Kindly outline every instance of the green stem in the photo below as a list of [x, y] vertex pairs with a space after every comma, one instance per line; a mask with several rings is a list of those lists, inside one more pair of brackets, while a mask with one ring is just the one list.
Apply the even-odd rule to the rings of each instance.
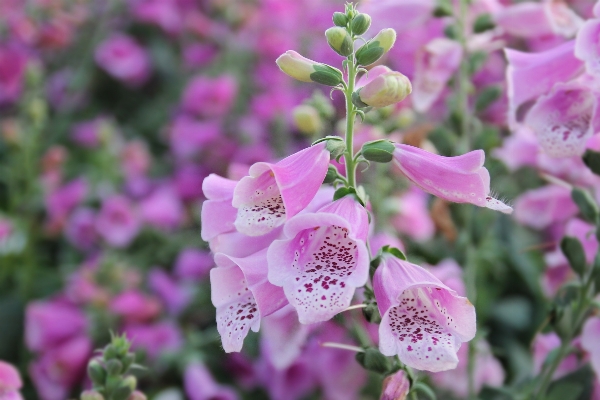
[[345, 91], [346, 103], [346, 134], [345, 138], [346, 142], [346, 152], [345, 154], [346, 174], [349, 187], [356, 187], [356, 163], [354, 159], [353, 146], [354, 122], [356, 116], [355, 107], [352, 101], [352, 94], [354, 91], [357, 70], [353, 53], [347, 58], [348, 70], [348, 83]]
[[471, 116], [471, 111], [469, 107], [469, 97], [470, 75], [469, 71], [467, 37], [467, 22], [468, 0], [460, 0], [459, 5], [459, 12], [456, 19], [458, 30], [458, 40], [461, 45], [463, 53], [462, 59], [459, 68], [457, 79], [458, 110], [460, 114], [460, 131], [461, 138], [458, 149], [461, 154], [470, 151], [472, 146], [471, 139], [471, 129], [472, 125]]

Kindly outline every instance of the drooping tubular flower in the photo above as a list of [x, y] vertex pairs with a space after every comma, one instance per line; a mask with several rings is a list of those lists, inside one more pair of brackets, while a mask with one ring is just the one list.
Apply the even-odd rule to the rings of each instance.
[[211, 299], [217, 310], [217, 329], [221, 336], [223, 347], [226, 352], [240, 351], [244, 340], [249, 330], [258, 331], [261, 318], [268, 316], [286, 305], [287, 301], [281, 288], [273, 285], [267, 281], [267, 250], [265, 249], [250, 256], [242, 258], [234, 258], [221, 253], [215, 254], [215, 262], [218, 268], [213, 268], [210, 273], [211, 287]]
[[274, 164], [263, 162], [256, 163], [250, 167], [249, 176], [242, 178], [235, 188], [232, 203], [233, 207], [238, 208], [235, 226], [238, 231], [249, 236], [258, 236], [266, 234], [303, 210], [315, 196], [326, 175], [330, 157], [330, 153], [326, 149], [326, 143], [322, 142], [298, 152]]
[[476, 328], [475, 308], [467, 299], [459, 295], [426, 270], [416, 265], [399, 259], [390, 254], [383, 253], [381, 262], [374, 275], [373, 286], [375, 295], [382, 318], [379, 330], [379, 348], [382, 354], [389, 356], [397, 355], [404, 364], [416, 369], [437, 372], [455, 368], [458, 363], [457, 353], [462, 343], [470, 340], [475, 336]]
[[19, 392], [19, 390], [22, 386], [22, 381], [18, 371], [14, 366], [6, 362], [0, 361], [0, 400], [22, 400], [23, 398]]
[[365, 243], [368, 235], [368, 216], [366, 210], [351, 196], [347, 196], [323, 207], [315, 213], [304, 213], [289, 220], [283, 228], [286, 239], [274, 241], [268, 249], [268, 277], [270, 282], [278, 286], [282, 286], [289, 303], [296, 308], [300, 323], [307, 324], [328, 320], [349, 306], [356, 287], [364, 286], [368, 278], [369, 262], [369, 254]]
[[483, 167], [485, 153], [481, 150], [475, 150], [457, 157], [448, 157], [440, 156], [412, 146], [401, 144], [395, 144], [394, 161], [406, 177], [425, 191], [446, 200], [459, 203], [470, 203], [481, 207], [485, 207], [508, 214], [512, 213], [513, 208], [490, 196], [490, 178], [488, 170]]

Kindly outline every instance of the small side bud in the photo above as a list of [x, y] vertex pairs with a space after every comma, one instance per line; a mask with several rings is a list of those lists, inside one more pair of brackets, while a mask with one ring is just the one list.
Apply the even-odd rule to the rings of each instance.
[[600, 211], [595, 201], [589, 192], [578, 188], [574, 188], [571, 193], [571, 197], [578, 207], [581, 213], [586, 220], [595, 224], [600, 216]]
[[327, 29], [325, 33], [329, 46], [338, 54], [345, 57], [350, 55], [353, 51], [353, 43], [352, 39], [348, 33], [344, 28], [338, 26]]
[[371, 323], [375, 324], [379, 324], [380, 323], [382, 318], [381, 317], [378, 307], [376, 303], [369, 303], [366, 307], [362, 309], [363, 314], [366, 320]]
[[344, 141], [340, 138], [331, 138], [333, 139], [328, 139], [327, 142], [326, 149], [331, 153], [331, 157], [332, 159], [336, 159], [344, 154], [346, 150], [346, 146]]
[[566, 236], [560, 241], [560, 246], [561, 250], [567, 259], [572, 269], [580, 276], [584, 276], [586, 268], [586, 259], [584, 250], [582, 245], [580, 241], [574, 237]]
[[314, 82], [330, 86], [336, 86], [342, 82], [342, 73], [337, 69], [325, 64], [318, 63], [307, 58], [294, 51], [290, 50], [279, 57], [276, 62], [280, 69], [289, 76], [303, 82]]
[[378, 140], [365, 143], [362, 147], [361, 154], [366, 160], [381, 163], [387, 163], [392, 161], [395, 147], [390, 141], [383, 139]]
[[348, 19], [345, 13], [337, 12], [336, 11], [333, 15], [333, 24], [339, 27], [346, 27], [347, 23], [348, 23]]
[[87, 390], [83, 392], [82, 391], [80, 398], [80, 400], [104, 400], [104, 396], [100, 393], [94, 390]]
[[104, 368], [96, 359], [92, 359], [88, 364], [87, 371], [89, 377], [94, 385], [95, 386], [103, 386], [105, 382], [107, 374]]
[[404, 370], [399, 370], [398, 372], [385, 378], [382, 385], [382, 392], [380, 400], [404, 400], [406, 399], [410, 389], [410, 382]]
[[117, 359], [112, 359], [106, 362], [106, 369], [109, 375], [114, 376], [119, 375], [122, 371], [122, 363]]
[[317, 110], [313, 106], [307, 105], [300, 105], [295, 108], [293, 112], [293, 116], [294, 122], [299, 131], [306, 135], [310, 136], [318, 133], [322, 131], [323, 125], [321, 119]]
[[391, 363], [389, 358], [385, 356], [381, 353], [375, 348], [369, 347], [362, 353], [357, 353], [356, 356], [357, 361], [367, 370], [383, 374], [390, 372], [391, 368]]
[[353, 34], [357, 35], [361, 35], [365, 33], [370, 28], [371, 22], [371, 17], [367, 14], [361, 13], [354, 17], [351, 23], [351, 29]]
[[412, 86], [410, 80], [404, 75], [398, 72], [392, 71], [378, 76], [359, 90], [358, 93], [361, 101], [366, 104], [373, 107], [385, 107], [399, 102], [405, 99], [412, 91]]
[[133, 393], [133, 391], [130, 386], [126, 381], [123, 381], [112, 394], [112, 399], [115, 400], [128, 400], [129, 396]]
[[330, 164], [328, 167], [328, 169], [325, 177], [323, 183], [332, 183], [336, 181], [338, 177], [338, 172], [335, 166], [334, 166]]
[[361, 65], [367, 66], [377, 61], [384, 54], [392, 48], [396, 39], [396, 33], [394, 29], [388, 28], [382, 30], [372, 39], [360, 48], [356, 53], [357, 62]]
[[495, 28], [495, 24], [492, 17], [489, 13], [485, 13], [478, 16], [475, 21], [473, 25], [473, 31], [476, 33], [481, 33]]

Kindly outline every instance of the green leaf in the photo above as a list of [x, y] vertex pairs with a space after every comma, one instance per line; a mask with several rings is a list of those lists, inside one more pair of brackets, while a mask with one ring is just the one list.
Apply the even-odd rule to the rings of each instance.
[[499, 98], [500, 98], [502, 92], [501, 89], [495, 86], [488, 86], [483, 88], [477, 97], [475, 103], [475, 108], [478, 113], [483, 111]]
[[561, 241], [560, 246], [563, 253], [568, 260], [571, 267], [579, 276], [583, 277], [585, 273], [586, 263], [585, 253], [583, 247], [578, 239], [570, 236], [565, 236]]
[[589, 150], [586, 150], [583, 156], [583, 160], [586, 165], [594, 174], [599, 175], [600, 175], [600, 152], [593, 151], [588, 149]]
[[491, 15], [489, 13], [485, 13], [478, 16], [475, 21], [473, 25], [473, 31], [476, 33], [481, 33], [495, 28], [495, 24], [493, 20]]
[[588, 191], [577, 188], [574, 188], [571, 193], [571, 196], [573, 200], [577, 205], [583, 217], [589, 222], [596, 223], [599, 215], [599, 211], [598, 206]]

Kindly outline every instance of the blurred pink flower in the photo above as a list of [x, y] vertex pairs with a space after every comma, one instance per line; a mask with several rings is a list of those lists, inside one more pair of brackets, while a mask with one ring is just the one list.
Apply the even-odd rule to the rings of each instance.
[[418, 241], [425, 241], [431, 239], [435, 233], [435, 225], [429, 213], [428, 204], [429, 196], [417, 187], [412, 187], [411, 189], [394, 199], [395, 204], [391, 207], [398, 210], [391, 219], [391, 223], [398, 232], [405, 234], [413, 240]]
[[115, 195], [104, 200], [101, 208], [96, 220], [96, 226], [97, 230], [104, 240], [109, 244], [116, 247], [125, 247], [137, 236], [140, 226], [139, 217], [128, 199], [119, 195]]
[[147, 197], [139, 202], [139, 207], [141, 219], [147, 223], [157, 228], [165, 230], [172, 230], [178, 227], [183, 221], [185, 211], [181, 202], [174, 191], [168, 187], [163, 187], [156, 190]]
[[48, 194], [46, 197], [45, 202], [47, 211], [51, 220], [62, 223], [66, 218], [73, 208], [83, 201], [88, 191], [88, 182], [83, 178], [80, 178], [73, 180]]
[[157, 25], [167, 33], [171, 35], [175, 35], [180, 33], [183, 27], [183, 16], [180, 11], [177, 4], [177, 0], [132, 0], [132, 13], [135, 18], [140, 21]]
[[214, 46], [206, 44], [198, 43], [194, 43], [185, 47], [183, 51], [183, 57], [184, 61], [188, 68], [192, 69], [202, 67], [212, 62], [217, 55], [218, 51]]
[[141, 140], [133, 140], [124, 145], [120, 153], [121, 164], [126, 176], [130, 178], [145, 176], [151, 166], [152, 160], [151, 155], [147, 147], [147, 143]]
[[210, 149], [209, 143], [222, 134], [219, 122], [213, 121], [200, 121], [187, 115], [183, 115], [176, 118], [171, 127], [169, 134], [170, 145], [173, 152], [177, 157], [186, 158], [190, 158], [194, 156], [198, 156], [201, 150]]
[[98, 117], [91, 120], [79, 123], [73, 126], [71, 133], [71, 139], [79, 145], [88, 148], [95, 148], [100, 145], [102, 138], [102, 128], [106, 125], [107, 121], [105, 117]]
[[41, 356], [30, 364], [29, 371], [31, 377], [39, 395], [42, 400], [63, 400], [67, 398], [74, 386], [82, 380], [85, 373], [85, 367], [93, 349], [91, 340], [85, 336], [79, 336], [57, 346], [54, 346], [41, 354]]
[[553, 185], [547, 185], [542, 187], [524, 192], [515, 202], [515, 218], [519, 223], [532, 228], [540, 230], [548, 227], [556, 223], [560, 223], [564, 222], [578, 213], [578, 209], [571, 197], [571, 191], [563, 186]]
[[23, 49], [15, 46], [0, 43], [0, 105], [7, 103], [12, 103], [18, 100], [21, 94], [24, 77], [28, 59]]
[[230, 110], [237, 95], [238, 87], [235, 78], [229, 75], [222, 75], [215, 78], [210, 78], [203, 76], [199, 76], [195, 78], [189, 83], [184, 92], [182, 98], [182, 107], [186, 111], [202, 117], [218, 118], [223, 116]]
[[466, 296], [466, 290], [463, 278], [463, 271], [456, 261], [450, 258], [444, 259], [434, 266], [429, 267], [428, 270], [430, 272], [445, 285], [456, 292], [459, 296]]
[[[552, 350], [556, 349], [560, 346], [561, 341], [557, 334], [553, 332], [546, 334], [538, 334], [534, 339], [532, 344], [533, 356], [533, 371], [536, 375], [540, 373], [545, 361]], [[579, 362], [575, 354], [570, 354], [560, 363], [553, 376], [555, 380], [575, 370], [578, 366]]]
[[124, 34], [114, 34], [99, 45], [95, 54], [95, 59], [99, 66], [112, 76], [129, 86], [136, 87], [145, 83], [150, 76], [151, 69], [150, 60], [144, 48], [140, 46], [136, 40], [131, 37]]
[[410, 382], [404, 370], [400, 370], [395, 373], [385, 378], [383, 382], [382, 393], [379, 400], [405, 400], [408, 393], [410, 389]]
[[581, 345], [590, 355], [591, 365], [598, 376], [600, 373], [600, 341], [597, 339], [600, 335], [600, 317], [590, 317], [584, 325], [581, 336]]
[[59, 300], [53, 300], [49, 301], [38, 301], [30, 303], [27, 307], [25, 315], [25, 341], [30, 351], [47, 351], [76, 336], [84, 333], [88, 325], [85, 314], [78, 308], [66, 302]]
[[0, 361], [0, 400], [23, 400], [23, 398], [19, 392], [19, 389], [23, 386], [22, 381], [19, 373], [17, 369], [12, 365], [4, 361]]
[[173, 323], [169, 321], [163, 321], [149, 325], [141, 325], [135, 324], [127, 325], [124, 330], [128, 338], [132, 343], [132, 349], [137, 350], [144, 350], [150, 359], [157, 359], [161, 354], [175, 352], [180, 349], [183, 343], [183, 338], [179, 328]]
[[182, 312], [192, 299], [193, 293], [193, 288], [185, 286], [180, 283], [175, 281], [170, 275], [159, 267], [153, 267], [148, 274], [148, 285], [162, 300], [170, 314], [177, 315]]
[[223, 400], [237, 400], [238, 397], [234, 390], [215, 381], [210, 372], [205, 365], [199, 362], [191, 362], [186, 367], [184, 378], [184, 386], [187, 397], [191, 400], [212, 400], [216, 399]]
[[206, 251], [203, 251], [192, 248], [186, 248], [180, 252], [175, 262], [174, 272], [177, 277], [184, 280], [200, 280], [208, 276], [210, 270], [214, 265], [213, 257]]
[[110, 311], [117, 315], [122, 317], [127, 322], [143, 322], [151, 320], [158, 316], [161, 310], [161, 306], [157, 299], [153, 296], [146, 295], [134, 289], [132, 289], [121, 293], [113, 298], [110, 303]]
[[76, 209], [70, 216], [65, 227], [65, 235], [68, 241], [75, 247], [81, 250], [91, 250], [97, 242], [99, 237], [95, 226], [96, 216], [94, 210], [84, 207]]

